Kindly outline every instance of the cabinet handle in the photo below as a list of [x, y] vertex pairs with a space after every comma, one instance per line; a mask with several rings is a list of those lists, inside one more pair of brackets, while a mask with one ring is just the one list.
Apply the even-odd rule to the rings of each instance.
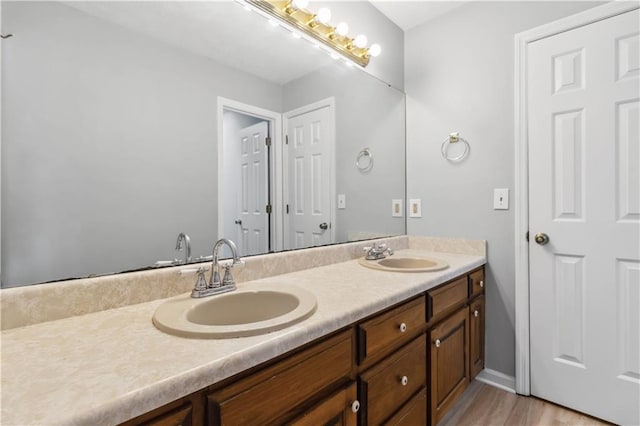
[[406, 322], [405, 324], [404, 322], [400, 324], [399, 329], [401, 333], [402, 333], [406, 332], [407, 328]]
[[407, 386], [408, 382], [408, 377], [406, 376], [402, 376], [400, 380], [400, 382], [402, 385], [403, 386]]
[[478, 317], [479, 315], [479, 311], [477, 310], [476, 309], [473, 313], [474, 317]]
[[484, 286], [484, 282], [482, 279], [479, 283], [479, 285], [482, 289]]
[[436, 339], [435, 344], [436, 347], [440, 347], [441, 343], [440, 339]]
[[355, 400], [351, 405], [351, 409], [353, 413], [357, 413], [358, 412], [360, 408], [360, 404], [358, 400]]

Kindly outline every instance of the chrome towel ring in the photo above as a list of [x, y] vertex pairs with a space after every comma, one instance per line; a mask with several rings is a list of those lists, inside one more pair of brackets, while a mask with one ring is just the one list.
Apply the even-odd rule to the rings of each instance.
[[[458, 132], [454, 132], [449, 135], [443, 142], [441, 148], [441, 153], [444, 158], [449, 161], [456, 162], [463, 160], [468, 154], [470, 150], [470, 146], [468, 142], [464, 139], [460, 137]], [[463, 142], [464, 146], [464, 151], [459, 155], [451, 158], [448, 154], [448, 149], [451, 144], [459, 142]]]
[[360, 151], [358, 155], [355, 163], [357, 168], [362, 172], [366, 172], [370, 171], [373, 167], [374, 163], [373, 155], [371, 153], [370, 149], [367, 147]]

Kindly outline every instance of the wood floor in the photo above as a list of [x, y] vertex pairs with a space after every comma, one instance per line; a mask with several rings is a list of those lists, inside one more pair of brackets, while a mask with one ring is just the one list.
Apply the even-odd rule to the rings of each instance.
[[473, 381], [461, 397], [437, 426], [480, 425], [520, 425], [525, 426], [539, 425], [543, 426], [560, 425], [608, 425], [610, 424], [537, 398], [516, 395], [477, 381]]

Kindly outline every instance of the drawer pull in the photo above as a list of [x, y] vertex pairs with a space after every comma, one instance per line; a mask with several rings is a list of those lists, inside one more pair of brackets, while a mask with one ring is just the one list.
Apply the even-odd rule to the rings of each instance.
[[353, 413], [357, 413], [358, 412], [360, 408], [360, 404], [358, 400], [355, 400], [351, 405], [351, 409]]
[[474, 317], [478, 317], [479, 315], [479, 311], [477, 310], [476, 309], [473, 313]]
[[479, 285], [482, 289], [484, 286], [484, 282], [482, 279], [479, 283]]
[[407, 329], [407, 327], [406, 322], [405, 324], [404, 322], [400, 324], [399, 329], [401, 333], [405, 333]]
[[441, 343], [440, 339], [436, 339], [435, 344], [436, 347], [440, 347]]
[[402, 385], [403, 386], [407, 386], [408, 382], [408, 377], [406, 376], [402, 376], [400, 380], [400, 381]]

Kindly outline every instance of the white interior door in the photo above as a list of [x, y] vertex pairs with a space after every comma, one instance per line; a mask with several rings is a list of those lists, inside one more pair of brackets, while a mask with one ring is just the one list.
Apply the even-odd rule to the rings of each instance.
[[[639, 99], [640, 57], [639, 14], [636, 10], [528, 44], [527, 72], [529, 173], [531, 394], [618, 424], [640, 424], [640, 374], [640, 106]], [[533, 240], [537, 233], [546, 233], [550, 241], [543, 246]]]
[[239, 166], [240, 170], [240, 182], [238, 195], [238, 212], [236, 222], [238, 233], [237, 239], [239, 252], [241, 256], [265, 253], [269, 251], [269, 234], [268, 230], [269, 218], [266, 209], [268, 202], [268, 175], [269, 171], [268, 162], [268, 148], [266, 144], [268, 133], [268, 123], [264, 121], [239, 130], [237, 138], [240, 148]]
[[285, 210], [285, 248], [290, 249], [307, 247], [327, 244], [332, 242], [331, 221], [331, 213], [333, 192], [331, 173], [331, 159], [334, 133], [333, 129], [331, 105], [309, 111], [287, 116], [287, 127], [288, 143], [285, 148], [287, 159], [285, 201], [288, 205], [288, 215]]

